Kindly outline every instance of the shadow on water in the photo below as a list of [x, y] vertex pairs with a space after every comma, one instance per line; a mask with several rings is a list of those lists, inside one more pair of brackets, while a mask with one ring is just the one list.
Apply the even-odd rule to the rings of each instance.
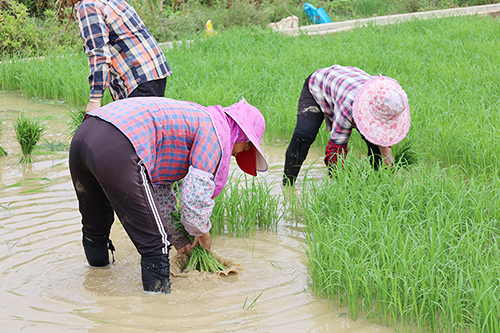
[[[250, 237], [240, 238], [224, 236], [214, 236], [213, 247], [220, 255], [234, 259], [245, 268], [240, 273], [216, 278], [200, 274], [172, 278], [173, 292], [169, 295], [143, 293], [141, 284], [139, 257], [120, 223], [116, 221], [112, 231], [112, 238], [117, 248], [114, 265], [104, 268], [91, 268], [86, 263], [81, 245], [80, 218], [67, 164], [67, 150], [41, 153], [34, 156], [34, 162], [27, 167], [20, 164], [20, 149], [15, 138], [12, 124], [21, 112], [31, 117], [49, 117], [46, 121], [48, 129], [45, 138], [69, 144], [66, 106], [55, 103], [37, 103], [24, 98], [20, 93], [0, 93], [0, 116], [3, 126], [0, 144], [10, 155], [0, 158], [0, 300], [0, 331], [97, 331], [116, 332], [131, 331], [252, 332], [391, 332], [391, 329], [363, 321], [352, 321], [344, 309], [332, 306], [311, 292], [308, 284], [307, 261], [303, 250], [304, 236], [299, 228], [281, 226], [277, 233], [261, 231], [256, 232]], [[277, 186], [276, 195], [282, 194], [279, 188], [285, 147], [263, 146], [271, 168], [266, 177]], [[324, 172], [321, 163], [321, 150], [312, 151], [305, 165], [311, 165], [311, 174], [321, 177]]]

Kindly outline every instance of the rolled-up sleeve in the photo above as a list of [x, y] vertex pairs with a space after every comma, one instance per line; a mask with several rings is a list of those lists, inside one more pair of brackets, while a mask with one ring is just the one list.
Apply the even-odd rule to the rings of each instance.
[[214, 176], [210, 173], [190, 166], [188, 172], [183, 181], [181, 193], [181, 221], [188, 233], [193, 236], [201, 236], [210, 230], [211, 226], [210, 217], [212, 213], [215, 201], [211, 198], [215, 189]]
[[77, 15], [79, 24], [80, 34], [84, 42], [83, 50], [88, 56], [88, 62], [90, 73], [88, 78], [90, 85], [90, 98], [102, 98], [104, 92], [109, 84], [109, 65], [111, 62], [111, 53], [108, 47], [109, 35], [109, 31], [104, 19], [101, 9], [91, 3], [80, 4], [77, 10]]

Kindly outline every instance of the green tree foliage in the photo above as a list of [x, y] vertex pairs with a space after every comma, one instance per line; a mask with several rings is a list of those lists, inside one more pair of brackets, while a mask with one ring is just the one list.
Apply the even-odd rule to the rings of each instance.
[[42, 17], [44, 14], [46, 10], [51, 9], [56, 5], [54, 1], [52, 0], [18, 0], [19, 3], [23, 4], [27, 8], [30, 15], [33, 16], [38, 17]]
[[35, 22], [30, 19], [27, 8], [25, 5], [14, 1], [8, 2], [4, 0], [0, 0], [0, 55], [9, 54], [14, 54], [19, 53], [22, 49], [23, 53], [30, 54], [34, 52], [39, 46], [40, 40], [38, 36]]
[[42, 54], [48, 50], [68, 49], [78, 44], [78, 28], [74, 19], [68, 26], [69, 13], [72, 9], [59, 7], [46, 8], [42, 17], [35, 17], [35, 15], [41, 7], [37, 7], [36, 11], [33, 14], [25, 4], [12, 0], [0, 0], [0, 57], [11, 55], [29, 56]]

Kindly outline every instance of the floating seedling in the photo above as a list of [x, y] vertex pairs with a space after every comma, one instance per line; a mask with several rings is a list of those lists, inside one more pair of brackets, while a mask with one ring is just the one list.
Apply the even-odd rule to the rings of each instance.
[[52, 139], [49, 140], [45, 139], [40, 142], [40, 143], [37, 148], [52, 152], [65, 151], [69, 150], [69, 144], [59, 141]]
[[32, 119], [21, 114], [18, 118], [14, 124], [15, 131], [17, 140], [21, 146], [22, 154], [21, 163], [27, 163], [32, 162], [32, 158], [31, 154], [37, 144], [45, 131], [45, 127], [40, 120]]

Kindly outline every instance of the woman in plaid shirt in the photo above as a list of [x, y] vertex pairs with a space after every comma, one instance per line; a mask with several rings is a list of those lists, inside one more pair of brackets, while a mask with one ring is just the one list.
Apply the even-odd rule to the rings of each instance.
[[165, 92], [166, 80], [172, 73], [162, 51], [157, 42], [138, 15], [133, 7], [123, 0], [69, 0], [72, 4], [76, 4], [75, 8], [79, 26], [80, 34], [84, 42], [84, 52], [88, 54], [88, 61], [90, 72], [88, 79], [90, 84], [90, 99], [86, 108], [87, 112], [100, 107], [104, 91], [109, 88], [112, 98], [116, 100], [130, 97], [151, 96], [163, 97]]
[[[108, 236], [116, 214], [141, 256], [142, 278], [144, 291], [170, 293], [168, 252], [172, 244], [180, 252], [189, 251], [198, 243], [209, 252], [211, 248], [210, 227], [210, 217], [214, 204], [213, 198], [219, 194], [227, 181], [231, 156], [235, 156], [238, 164], [243, 171], [255, 176], [257, 171], [267, 171], [267, 164], [259, 144], [265, 129], [265, 121], [260, 111], [243, 100], [228, 107], [214, 106], [204, 107], [195, 103], [179, 101], [166, 98], [138, 97], [114, 102], [88, 113], [72, 139], [69, 156], [69, 166], [82, 217], [83, 246], [88, 263], [92, 266], [106, 266], [110, 264], [108, 249], [115, 250]], [[192, 244], [185, 235], [173, 235], [171, 217], [177, 201], [172, 185], [182, 180], [180, 195], [181, 220], [187, 232], [195, 237]]]
[[325, 119], [326, 125], [326, 130], [330, 132], [330, 139], [325, 151], [325, 163], [329, 169], [329, 174], [337, 163], [337, 159], [345, 156], [348, 152], [348, 143], [353, 129], [357, 129], [368, 146], [368, 155], [375, 170], [382, 162], [388, 166], [392, 165], [391, 147], [403, 139], [406, 135], [411, 125], [407, 95], [396, 80], [383, 76], [372, 76], [358, 68], [335, 65], [316, 71], [307, 78], [300, 95], [298, 105], [297, 122], [293, 135], [286, 152], [286, 156], [283, 179], [283, 185], [293, 185], [297, 177], [303, 162], [306, 158], [311, 145], [315, 140], [320, 127]]

